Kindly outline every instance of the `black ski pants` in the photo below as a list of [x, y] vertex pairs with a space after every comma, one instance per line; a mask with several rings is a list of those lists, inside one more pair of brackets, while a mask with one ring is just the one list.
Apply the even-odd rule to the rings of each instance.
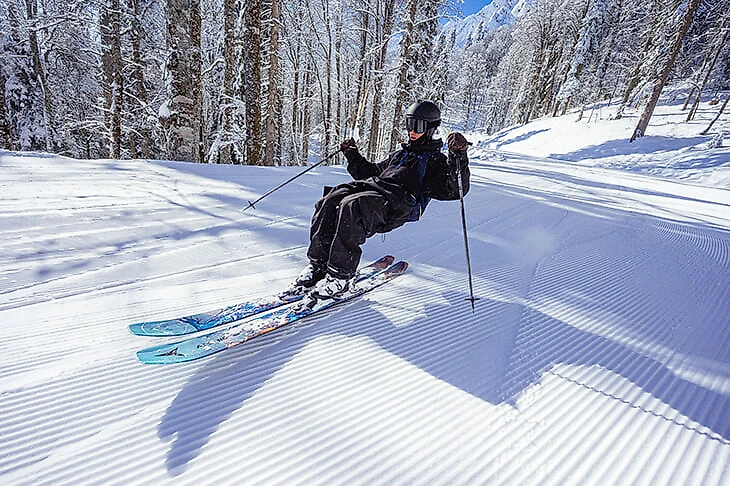
[[310, 231], [310, 245], [306, 255], [315, 266], [326, 266], [329, 273], [339, 278], [351, 278], [355, 275], [362, 253], [360, 246], [365, 243], [367, 238], [377, 233], [385, 233], [403, 224], [407, 221], [411, 208], [410, 203], [388, 195], [370, 179], [342, 184], [332, 189], [316, 203]]

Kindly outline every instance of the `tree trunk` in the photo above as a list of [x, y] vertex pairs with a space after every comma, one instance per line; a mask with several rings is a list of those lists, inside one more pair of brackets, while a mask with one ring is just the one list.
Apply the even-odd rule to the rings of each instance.
[[53, 152], [55, 148], [55, 138], [54, 133], [55, 129], [54, 112], [51, 94], [48, 87], [46, 70], [44, 66], [43, 59], [39, 44], [36, 26], [37, 14], [37, 0], [26, 0], [27, 18], [32, 24], [29, 29], [29, 42], [32, 56], [33, 68], [35, 75], [39, 81], [43, 99], [43, 108], [45, 140], [45, 150], [49, 152]]
[[5, 97], [5, 91], [6, 79], [3, 74], [2, 70], [0, 70], [0, 148], [7, 150], [13, 150], [12, 138], [10, 128], [10, 123]]
[[380, 145], [380, 121], [385, 73], [384, 72], [388, 46], [394, 22], [395, 0], [387, 0], [383, 5], [383, 18], [381, 35], [378, 40], [380, 44], [380, 50], [374, 66], [375, 75], [373, 89], [373, 101], [372, 114], [370, 128], [370, 137], [368, 147], [368, 156], [371, 161], [376, 159]]
[[104, 111], [108, 142], [108, 153], [110, 158], [118, 160], [121, 156], [121, 123], [123, 102], [122, 97], [123, 89], [121, 43], [121, 16], [119, 0], [108, 0], [101, 9], [100, 24], [102, 56], [103, 90], [105, 102]]
[[682, 111], [685, 111], [687, 109], [690, 102], [697, 88], [696, 86], [692, 86], [692, 87], [688, 95], [682, 108]]
[[671, 47], [668, 57], [662, 70], [659, 76], [654, 83], [652, 93], [643, 113], [640, 118], [636, 128], [630, 140], [632, 142], [638, 138], [643, 136], [647, 127], [660, 96], [661, 92], [664, 87], [678, 55], [683, 41], [691, 25], [700, 2], [700, 0], [689, 0], [679, 30]]
[[310, 105], [309, 101], [312, 95], [312, 85], [313, 87], [312, 73], [315, 67], [309, 59], [305, 64], [304, 78], [303, 83], [303, 88], [304, 104], [303, 102], [300, 109], [301, 125], [301, 136], [300, 164], [306, 166], [308, 162], [309, 151], [310, 119]]
[[140, 105], [141, 113], [138, 117], [137, 128], [141, 142], [141, 156], [146, 159], [151, 157], [151, 138], [147, 120], [148, 107], [147, 92], [145, 85], [141, 46], [142, 32], [141, 21], [141, 16], [139, 0], [130, 0], [128, 5], [133, 15], [132, 25], [130, 29], [133, 61], [132, 78], [134, 82], [137, 100]]
[[403, 110], [410, 92], [410, 88], [408, 78], [408, 73], [413, 64], [412, 54], [414, 39], [416, 19], [418, 4], [417, 0], [406, 0], [405, 11], [406, 16], [403, 28], [400, 49], [400, 66], [398, 70], [398, 78], [396, 89], [396, 97], [390, 136], [389, 151], [394, 151], [400, 138], [401, 139], [404, 128], [403, 123]]
[[728, 95], [722, 105], [718, 113], [708, 126], [702, 133], [701, 131], [701, 135], [705, 135], [708, 134], [714, 124], [720, 117], [723, 113], [730, 99], [730, 95]]
[[280, 0], [271, 0], [271, 19], [269, 52], [268, 93], [266, 125], [265, 165], [279, 165], [281, 162], [281, 153], [279, 149], [279, 139], [280, 127], [279, 120], [281, 111], [280, 106], [281, 102], [280, 97], [279, 82], [279, 42], [280, 20]]
[[288, 165], [294, 165], [298, 163], [298, 158], [297, 154], [299, 149], [297, 141], [301, 139], [301, 125], [300, 102], [301, 93], [300, 92], [300, 79], [302, 66], [300, 54], [301, 50], [300, 45], [297, 41], [293, 47], [294, 51], [292, 55], [292, 72], [293, 76], [292, 85], [292, 103], [291, 126], [292, 143], [289, 157], [287, 159]]
[[224, 60], [223, 87], [220, 105], [222, 110], [221, 115], [222, 119], [221, 122], [220, 145], [218, 162], [222, 164], [230, 164], [233, 162], [232, 153], [232, 142], [231, 138], [233, 127], [233, 102], [235, 94], [235, 66], [236, 60], [235, 51], [235, 25], [236, 15], [235, 0], [223, 0], [224, 32]]
[[334, 45], [330, 19], [329, 10], [329, 2], [323, 1], [322, 4], [325, 9], [324, 20], [324, 27], [326, 30], [327, 39], [325, 65], [326, 88], [325, 92], [323, 124], [324, 134], [324, 143], [320, 155], [322, 159], [329, 153], [331, 145], [331, 139], [333, 119], [332, 100], [332, 69]]
[[370, 61], [367, 54], [369, 48], [370, 26], [370, 12], [371, 0], [366, 0], [360, 12], [360, 44], [359, 55], [360, 63], [357, 78], [357, 91], [355, 99], [355, 106], [358, 112], [354, 113], [351, 125], [352, 129], [352, 135], [356, 140], [360, 140], [364, 111], [364, 107], [367, 101], [367, 95], [368, 91], [366, 88], [368, 84], [370, 71], [368, 68]]
[[654, 19], [651, 30], [647, 36], [645, 42], [627, 82], [619, 107], [615, 116], [617, 120], [622, 118], [624, 110], [628, 103], [634, 91], [639, 84], [641, 76], [642, 68], [644, 66], [646, 58], [654, 43], [660, 23], [659, 18], [660, 2], [653, 0], [650, 12], [650, 17]]
[[201, 33], [200, 0], [167, 0], [167, 47], [170, 52], [166, 62], [167, 84], [167, 100], [160, 109], [159, 118], [165, 130], [167, 149], [167, 157], [172, 160], [179, 160], [193, 162], [203, 162], [202, 148], [202, 118]]
[[721, 24], [719, 29], [721, 33], [713, 47], [713, 51], [708, 54], [707, 65], [703, 64], [703, 68], [705, 73], [704, 77], [698, 87], [698, 93], [688, 114], [686, 120], [688, 122], [694, 119], [700, 103], [702, 94], [712, 72], [717, 62], [719, 56], [725, 45], [730, 29], [725, 28], [726, 23], [730, 14], [726, 14]]
[[[343, 22], [341, 9], [337, 9], [335, 21], [334, 44], [335, 85], [335, 91], [334, 95], [336, 106], [334, 117], [335, 121], [333, 128], [333, 133], [335, 137], [336, 145], [342, 140], [343, 132], [346, 131], [347, 124], [344, 113], [348, 111], [349, 105], [349, 93], [347, 84], [343, 73], [342, 58]], [[330, 153], [329, 148], [323, 156]], [[356, 109], [358, 104], [355, 104]]]
[[261, 0], [254, 0], [246, 2], [245, 11], [245, 28], [243, 48], [243, 77], [241, 85], [244, 89], [243, 98], [245, 102], [246, 138], [245, 144], [246, 150], [246, 164], [251, 165], [263, 165], [263, 135], [261, 115], [261, 50], [262, 46], [261, 39]]

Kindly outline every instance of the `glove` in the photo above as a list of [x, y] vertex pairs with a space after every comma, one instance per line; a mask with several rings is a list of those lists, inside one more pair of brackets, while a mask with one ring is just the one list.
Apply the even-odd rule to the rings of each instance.
[[345, 154], [350, 151], [357, 151], [357, 145], [354, 139], [353, 138], [349, 138], [341, 143], [340, 148], [344, 155]]
[[468, 147], [471, 143], [467, 141], [461, 133], [457, 132], [453, 132], [448, 135], [447, 139], [448, 149], [453, 152], [459, 152], [466, 151]]

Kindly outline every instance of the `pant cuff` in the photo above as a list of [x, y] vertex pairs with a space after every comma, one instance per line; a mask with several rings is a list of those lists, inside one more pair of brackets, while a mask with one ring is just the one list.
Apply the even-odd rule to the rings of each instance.
[[329, 265], [327, 267], [327, 273], [336, 278], [340, 279], [344, 279], [348, 280], [353, 278], [355, 274], [354, 272], [347, 272], [339, 270]]

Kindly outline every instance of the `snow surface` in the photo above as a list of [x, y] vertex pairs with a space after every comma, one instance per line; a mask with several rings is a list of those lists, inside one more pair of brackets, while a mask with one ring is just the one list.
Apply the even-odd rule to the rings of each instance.
[[304, 265], [311, 208], [325, 186], [350, 180], [343, 166], [317, 168], [244, 213], [241, 208], [302, 168], [266, 168], [133, 160], [77, 160], [42, 154], [0, 152], [0, 316], [4, 337], [0, 343], [0, 484], [385, 484], [730, 484], [730, 153], [727, 148], [707, 149], [707, 142], [730, 125], [726, 114], [710, 136], [697, 136], [717, 108], [703, 104], [699, 122], [680, 123], [679, 105], [666, 102], [641, 141], [627, 143], [637, 117], [608, 122], [608, 107], [576, 124], [576, 112], [487, 135], [471, 133], [472, 190], [465, 200], [477, 302], [475, 314], [470, 309], [458, 202], [431, 202], [424, 219], [364, 244], [366, 261], [390, 253], [411, 263], [405, 276], [357, 301], [196, 363], [167, 366], [142, 365], [134, 351], [162, 341], [130, 335], [128, 324], [209, 310], [282, 289]]

